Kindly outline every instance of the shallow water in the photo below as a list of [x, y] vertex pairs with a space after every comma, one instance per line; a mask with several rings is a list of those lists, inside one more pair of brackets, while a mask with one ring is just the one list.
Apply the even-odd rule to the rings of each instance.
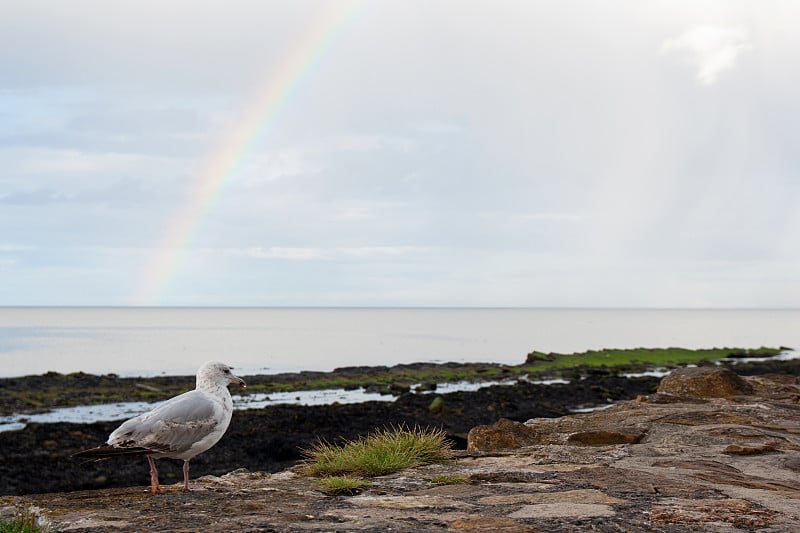
[[[60, 422], [83, 423], [124, 420], [154, 408], [159, 403], [133, 402], [119, 402], [117, 403], [57, 408], [44, 413], [28, 414], [15, 414], [8, 416], [0, 416], [0, 432], [23, 429], [29, 423], [56, 423]], [[287, 392], [261, 393], [246, 395], [232, 395], [235, 410], [258, 409], [273, 405], [300, 405], [304, 406], [359, 403], [371, 401], [381, 401], [390, 402], [396, 400], [395, 396], [373, 392], [368, 392], [362, 388], [350, 390], [334, 389]], [[500, 385], [513, 385], [518, 379], [501, 381], [470, 382], [466, 381], [439, 384], [435, 390], [424, 390], [422, 394], [443, 394], [461, 391], [475, 391], [485, 387]], [[565, 379], [533, 380], [532, 383], [544, 385], [570, 383]], [[420, 385], [412, 385], [412, 390]]]
[[[83, 423], [124, 420], [145, 412], [155, 407], [158, 403], [136, 402], [118, 402], [108, 404], [86, 405], [53, 409], [46, 412], [33, 414], [14, 414], [7, 416], [0, 416], [0, 432], [24, 429], [27, 423], [56, 423], [60, 422]], [[260, 409], [272, 405], [300, 405], [304, 406], [359, 403], [371, 401], [379, 401], [390, 402], [396, 400], [395, 396], [366, 391], [364, 388], [348, 389], [341, 388], [304, 391], [264, 393], [245, 395], [232, 395], [234, 410]], [[512, 385], [522, 380], [539, 385], [570, 384], [569, 380], [561, 378], [541, 379], [531, 380], [525, 375], [510, 379], [498, 381], [463, 381], [437, 384], [436, 390], [422, 390], [419, 394], [445, 394], [453, 392], [471, 392], [487, 387], [501, 385]], [[762, 357], [729, 359], [732, 364], [773, 360], [790, 360], [800, 358], [800, 351], [785, 351], [772, 358]], [[659, 368], [641, 372], [636, 372], [621, 374], [625, 378], [648, 377], [663, 377], [671, 371], [665, 368]], [[576, 408], [573, 413], [588, 412], [609, 407], [611, 404]], [[422, 384], [413, 384], [410, 390], [418, 390]]]

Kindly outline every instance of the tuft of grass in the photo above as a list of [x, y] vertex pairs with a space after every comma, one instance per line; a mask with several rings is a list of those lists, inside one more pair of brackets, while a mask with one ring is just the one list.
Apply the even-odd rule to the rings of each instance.
[[431, 478], [430, 481], [433, 483], [449, 485], [464, 484], [469, 483], [469, 477], [462, 475], [438, 475]]
[[428, 429], [399, 427], [379, 430], [368, 436], [339, 445], [333, 445], [326, 442], [320, 442], [311, 449], [303, 451], [305, 469], [311, 475], [326, 476], [349, 475], [364, 476], [378, 476], [400, 471], [411, 467], [448, 461], [453, 455], [452, 445], [446, 440], [444, 431], [437, 429]]
[[324, 492], [330, 495], [354, 495], [359, 493], [372, 483], [362, 479], [348, 476], [330, 476], [319, 479], [318, 482], [321, 486]]
[[51, 533], [51, 528], [39, 524], [35, 513], [30, 507], [18, 513], [13, 521], [0, 520], [0, 533]]

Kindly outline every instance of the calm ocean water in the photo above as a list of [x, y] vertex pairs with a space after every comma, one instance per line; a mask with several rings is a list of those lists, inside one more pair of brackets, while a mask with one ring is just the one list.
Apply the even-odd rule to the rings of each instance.
[[786, 346], [800, 350], [800, 310], [625, 310], [555, 309], [255, 308], [0, 308], [0, 376], [7, 377], [56, 371], [64, 373], [78, 371], [127, 375], [192, 374], [206, 360], [223, 360], [236, 367], [241, 375], [303, 370], [324, 370], [353, 365], [385, 365], [426, 361], [522, 363], [530, 350], [571, 352], [608, 347], [657, 347]]

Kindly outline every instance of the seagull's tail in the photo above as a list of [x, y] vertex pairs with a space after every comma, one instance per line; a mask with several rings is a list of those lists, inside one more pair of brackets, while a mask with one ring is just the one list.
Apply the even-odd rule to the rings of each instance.
[[153, 451], [142, 447], [127, 447], [102, 446], [77, 452], [72, 456], [86, 459], [89, 461], [96, 461], [118, 456], [140, 456], [153, 454]]

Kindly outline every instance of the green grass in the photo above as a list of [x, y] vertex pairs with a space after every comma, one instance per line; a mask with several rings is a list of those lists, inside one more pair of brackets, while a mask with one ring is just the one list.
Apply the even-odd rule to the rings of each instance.
[[322, 487], [323, 491], [330, 495], [352, 495], [360, 493], [365, 488], [371, 484], [371, 483], [362, 479], [348, 476], [331, 476], [318, 479], [318, 484]]
[[322, 441], [312, 448], [303, 452], [305, 457], [304, 464], [306, 470], [310, 475], [325, 476], [353, 475], [358, 476], [376, 476], [390, 474], [411, 467], [448, 461], [452, 456], [453, 451], [442, 430], [399, 427], [377, 431], [371, 435], [336, 446]]
[[713, 362], [730, 356], [774, 356], [780, 353], [781, 349], [764, 347], [756, 349], [731, 348], [691, 349], [671, 347], [673, 348], [650, 348], [589, 350], [585, 352], [566, 354], [534, 352], [530, 353], [525, 364], [519, 367], [527, 371], [536, 373], [585, 367], [594, 368], [600, 367], [613, 368], [625, 367], [633, 365], [651, 367], [671, 367], [708, 361]]
[[39, 525], [35, 513], [30, 509], [26, 509], [19, 513], [17, 517], [12, 521], [0, 520], [0, 533], [48, 533], [52, 531], [49, 527]]

